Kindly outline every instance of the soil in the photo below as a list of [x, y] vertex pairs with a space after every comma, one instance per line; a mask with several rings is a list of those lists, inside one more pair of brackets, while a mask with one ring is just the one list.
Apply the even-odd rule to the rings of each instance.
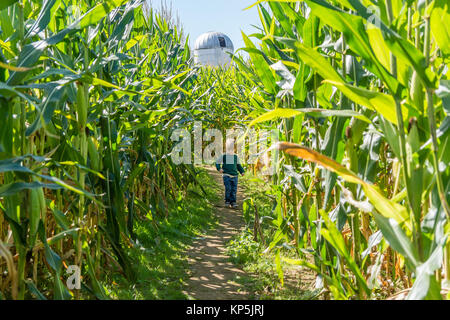
[[[237, 300], [250, 298], [250, 293], [240, 284], [234, 281], [238, 275], [244, 276], [245, 272], [228, 260], [226, 253], [226, 246], [233, 236], [240, 232], [244, 226], [244, 222], [241, 209], [244, 195], [242, 189], [238, 184], [237, 203], [239, 208], [231, 208], [225, 207], [223, 198], [215, 206], [215, 213], [218, 219], [218, 223], [217, 228], [203, 237], [196, 240], [193, 244], [188, 252], [188, 261], [190, 266], [191, 276], [187, 281], [187, 285], [184, 292], [190, 299], [209, 300]], [[223, 195], [224, 189], [222, 179], [222, 175], [212, 168], [208, 168], [209, 173], [220, 186]]]
[[[223, 200], [224, 188], [221, 174], [211, 167], [205, 167], [220, 187], [217, 192], [221, 195], [219, 202], [214, 207], [214, 213], [218, 221], [217, 228], [209, 231], [203, 236], [194, 241], [187, 253], [190, 275], [183, 293], [188, 299], [209, 300], [237, 300], [256, 299], [260, 293], [271, 300], [274, 296], [271, 288], [265, 288], [264, 292], [259, 292], [255, 297], [255, 292], [250, 292], [250, 287], [246, 288], [243, 284], [236, 282], [236, 280], [249, 279], [258, 275], [248, 274], [230, 261], [226, 251], [227, 243], [245, 227], [242, 211], [242, 206], [245, 195], [242, 186], [238, 184], [237, 200], [238, 208], [232, 208], [226, 207]], [[293, 292], [301, 299], [318, 299], [318, 294], [314, 292], [315, 273], [303, 267], [295, 266], [284, 268], [284, 289]]]

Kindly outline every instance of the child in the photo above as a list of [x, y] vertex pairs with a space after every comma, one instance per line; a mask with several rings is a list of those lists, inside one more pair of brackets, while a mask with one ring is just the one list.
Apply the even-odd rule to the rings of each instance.
[[225, 188], [225, 205], [231, 208], [237, 208], [236, 197], [238, 181], [238, 172], [243, 176], [245, 171], [240, 162], [238, 156], [234, 152], [234, 139], [228, 139], [226, 143], [226, 148], [227, 152], [218, 158], [216, 162], [216, 166], [217, 170], [223, 174], [223, 180]]

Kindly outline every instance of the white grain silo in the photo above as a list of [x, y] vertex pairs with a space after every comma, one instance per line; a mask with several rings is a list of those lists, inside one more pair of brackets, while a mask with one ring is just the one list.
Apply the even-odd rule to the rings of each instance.
[[230, 38], [226, 35], [222, 33], [218, 32], [208, 32], [203, 34], [198, 37], [195, 43], [194, 52], [194, 59], [196, 64], [207, 66], [223, 66], [228, 64], [232, 61], [229, 53], [234, 54], [234, 47], [232, 42]]

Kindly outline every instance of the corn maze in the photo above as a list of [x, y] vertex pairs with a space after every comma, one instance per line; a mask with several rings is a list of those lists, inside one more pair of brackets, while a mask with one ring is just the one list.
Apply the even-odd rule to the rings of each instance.
[[[279, 152], [275, 173], [269, 177], [272, 222], [266, 222], [265, 252], [273, 255], [277, 266], [282, 262], [311, 269], [322, 283], [324, 299], [449, 299], [450, 282], [450, 76], [450, 6], [447, 0], [404, 1], [340, 0], [262, 1], [241, 4], [259, 12], [260, 24], [251, 35], [242, 34], [245, 55], [234, 54], [232, 68], [202, 68], [195, 65], [188, 38], [181, 27], [144, 4], [144, 0], [2, 0], [0, 4], [0, 299], [110, 299], [100, 280], [112, 265], [130, 282], [136, 281], [135, 267], [126, 252], [136, 241], [135, 224], [146, 218], [156, 226], [173, 213], [168, 204], [191, 185], [198, 185], [198, 168], [193, 164], [175, 164], [170, 157], [174, 143], [170, 138], [175, 129], [193, 130], [194, 121], [201, 121], [203, 128], [276, 130], [280, 131], [279, 142], [266, 152]], [[63, 276], [69, 266], [77, 266], [82, 274], [81, 291], [68, 287]]]

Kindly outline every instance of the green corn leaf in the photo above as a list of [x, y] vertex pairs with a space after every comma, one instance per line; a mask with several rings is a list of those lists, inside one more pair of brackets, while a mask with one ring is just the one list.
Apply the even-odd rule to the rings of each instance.
[[71, 236], [72, 239], [76, 239], [81, 229], [82, 228], [71, 228], [73, 229], [68, 229], [61, 232], [55, 235], [48, 239], [48, 241], [47, 241], [49, 245], [56, 245], [60, 240], [65, 239], [69, 236]]
[[42, 219], [39, 223], [39, 228], [38, 226], [39, 233], [39, 237], [44, 247], [44, 251], [45, 257], [49, 265], [57, 275], [61, 274], [62, 265], [62, 261], [59, 255], [51, 249], [47, 242], [44, 224], [43, 225]]
[[383, 37], [381, 30], [377, 28], [370, 23], [367, 27], [367, 33], [371, 44], [373, 49], [376, 56], [380, 62], [386, 69], [390, 69], [390, 60], [389, 49], [386, 44]]
[[69, 229], [70, 223], [66, 216], [59, 209], [55, 207], [55, 203], [53, 200], [50, 204], [50, 208], [52, 211], [56, 221], [61, 228], [65, 231]]
[[388, 121], [382, 118], [380, 122], [380, 126], [384, 134], [385, 139], [386, 139], [394, 153], [397, 158], [400, 159], [400, 150], [399, 141], [396, 128], [393, 125], [393, 124]]
[[[38, 41], [25, 46], [20, 53], [19, 58], [17, 63], [17, 67], [22, 68], [28, 68], [33, 66], [40, 58], [43, 53], [49, 46], [57, 44], [64, 40], [66, 36], [93, 24], [96, 24], [108, 14], [113, 9], [123, 4], [129, 0], [108, 0], [98, 4], [77, 20], [66, 28], [47, 39]], [[9, 86], [18, 84], [27, 76], [28, 72], [13, 72], [7, 82]]]
[[257, 74], [263, 83], [265, 88], [268, 92], [272, 94], [276, 92], [275, 83], [275, 79], [266, 61], [258, 54], [254, 52], [257, 50], [251, 40], [242, 32], [242, 36], [244, 40], [246, 47], [253, 50], [248, 52], [250, 56], [255, 65], [255, 70]]
[[88, 26], [97, 24], [101, 20], [110, 12], [114, 9], [124, 4], [130, 0], [106, 0], [96, 5], [85, 14], [72, 24], [69, 28], [73, 28], [82, 29]]
[[[326, 83], [329, 83], [336, 87], [340, 90], [351, 100], [372, 110], [376, 111], [393, 124], [397, 125], [397, 120], [395, 102], [394, 98], [392, 96], [358, 87], [354, 86], [348, 84], [325, 80]], [[408, 116], [408, 109], [402, 106], [403, 116], [405, 120]], [[416, 113], [412, 110], [411, 112]]]
[[292, 24], [285, 12], [284, 12], [282, 7], [280, 3], [274, 2], [269, 2], [270, 7], [273, 13], [275, 18], [279, 21], [285, 32], [292, 38], [294, 38], [293, 27], [292, 29]]
[[450, 6], [447, 0], [435, 0], [430, 4], [431, 8], [431, 15], [430, 19], [431, 29], [433, 36], [442, 51], [446, 56], [450, 55]]
[[361, 258], [363, 259], [370, 254], [372, 248], [376, 246], [381, 242], [383, 238], [382, 234], [380, 230], [377, 231], [370, 236], [368, 240], [367, 249], [362, 252], [361, 254]]
[[12, 96], [17, 96], [23, 99], [29, 103], [36, 108], [37, 108], [35, 102], [26, 95], [19, 91], [15, 88], [8, 85], [4, 83], [0, 82], [0, 94], [3, 94], [7, 96], [10, 94], [12, 94]]
[[44, 97], [42, 103], [39, 107], [39, 114], [33, 124], [27, 128], [26, 132], [26, 136], [30, 136], [42, 127], [46, 125], [50, 122], [54, 112], [57, 107], [63, 105], [65, 101], [65, 97], [66, 91], [65, 85], [68, 84], [68, 81], [64, 81], [54, 85], [52, 90]]
[[31, 293], [39, 300], [47, 300], [47, 299], [38, 289], [32, 280], [27, 279], [25, 282]]
[[300, 114], [301, 114], [301, 112], [297, 110], [284, 108], [277, 108], [266, 113], [253, 120], [249, 125], [250, 127], [255, 125], [255, 124], [279, 118], [288, 118], [296, 116]]
[[306, 0], [306, 2], [311, 9], [313, 13], [333, 28], [343, 33], [349, 46], [365, 60], [367, 68], [383, 80], [392, 91], [393, 94], [398, 94], [399, 84], [396, 78], [394, 78], [378, 60], [373, 51], [364, 25], [364, 21], [361, 17], [349, 14], [337, 8], [322, 0]]
[[87, 251], [86, 257], [87, 257], [88, 270], [89, 276], [91, 280], [92, 288], [97, 298], [103, 300], [109, 300], [109, 299], [105, 292], [103, 287], [96, 277], [94, 270], [94, 262], [86, 245], [83, 249]]
[[350, 254], [346, 247], [345, 242], [340, 232], [337, 228], [335, 224], [331, 221], [327, 214], [322, 210], [320, 210], [321, 217], [325, 220], [326, 229], [324, 228], [320, 229], [321, 234], [344, 258], [348, 263], [349, 268], [350, 268], [356, 277], [359, 284], [364, 291], [365, 289], [366, 294], [370, 294], [370, 292], [366, 282], [358, 266]]
[[30, 157], [38, 161], [44, 162], [44, 158], [33, 156], [24, 156], [22, 157], [17, 157], [12, 159], [4, 160], [0, 160], [0, 173], [5, 172], [20, 172], [29, 174], [50, 181], [59, 186], [66, 189], [76, 193], [76, 194], [83, 195], [95, 202], [102, 207], [104, 205], [96, 199], [95, 200], [95, 195], [91, 193], [72, 186], [61, 180], [55, 177], [39, 174], [28, 168], [23, 166], [20, 162], [24, 159]]
[[404, 256], [408, 261], [415, 269], [419, 264], [418, 253], [414, 247], [412, 242], [406, 235], [400, 226], [398, 222], [393, 219], [385, 217], [377, 213], [373, 213], [375, 220], [383, 235], [386, 240], [392, 248]]
[[62, 189], [62, 187], [56, 184], [47, 184], [36, 181], [30, 183], [22, 182], [16, 182], [8, 184], [5, 184], [0, 187], [0, 197], [4, 197], [13, 195], [23, 191], [24, 190], [30, 190], [40, 188], [45, 188], [54, 190], [61, 189]]
[[328, 275], [326, 273], [322, 272], [320, 268], [314, 264], [304, 260], [281, 257], [281, 260], [289, 264], [294, 265], [302, 266], [310, 269], [321, 275], [328, 283], [334, 283], [333, 278], [332, 278]]
[[61, 0], [45, 0], [43, 4], [42, 3], [42, 8], [38, 16], [38, 17], [34, 23], [28, 30], [27, 35], [26, 33], [25, 38], [27, 38], [34, 35], [39, 33], [47, 27], [49, 23], [51, 18], [51, 14], [54, 10], [52, 9], [55, 7], [59, 7]]
[[294, 109], [282, 108], [278, 108], [273, 110], [269, 111], [255, 119], [249, 124], [249, 127], [253, 126], [258, 123], [269, 121], [279, 118], [289, 118], [297, 116], [301, 114], [307, 114], [314, 117], [330, 117], [334, 116], [341, 117], [354, 117], [368, 123], [372, 123], [367, 117], [360, 113], [350, 110], [334, 110], [311, 108]]
[[[378, 112], [391, 122], [397, 124], [395, 100], [392, 96], [358, 87], [347, 84], [343, 79], [333, 68], [327, 60], [315, 50], [307, 47], [300, 43], [300, 42], [287, 39], [283, 39], [281, 40], [291, 47], [296, 48], [296, 51], [302, 60], [320, 74], [324, 78], [326, 83], [329, 83], [335, 86], [344, 93], [347, 97], [353, 101], [370, 109]], [[404, 118], [407, 118], [409, 109], [402, 107], [404, 111]], [[416, 111], [411, 110], [411, 114]]]
[[[432, 88], [437, 88], [437, 78], [435, 73], [427, 65], [425, 57], [411, 42], [405, 39], [384, 24], [382, 20], [378, 19], [376, 21], [382, 32], [386, 44], [394, 55], [405, 63], [409, 64], [417, 72], [425, 86]], [[373, 15], [372, 11], [367, 9], [359, 0], [345, 0], [345, 5], [351, 5], [356, 11], [356, 13], [367, 21], [373, 20]], [[337, 11], [337, 8], [333, 7], [322, 0], [310, 0], [312, 2], [316, 2], [321, 6], [327, 6]], [[394, 94], [398, 94], [397, 90], [388, 83], [387, 83]], [[308, 3], [311, 2], [307, 0]], [[358, 20], [353, 18], [351, 19]]]
[[2, 10], [12, 5], [17, 2], [19, 1], [17, 0], [2, 0], [2, 2], [0, 4], [0, 10]]
[[276, 270], [278, 275], [279, 281], [280, 279], [281, 286], [284, 286], [284, 275], [281, 263], [280, 254], [280, 250], [277, 250], [276, 257], [275, 255], [275, 260]]
[[54, 282], [54, 300], [70, 300], [72, 297], [71, 293], [68, 290], [61, 280], [58, 275], [55, 275]]
[[407, 300], [421, 300], [428, 296], [434, 300], [441, 300], [440, 290], [439, 286], [435, 284], [435, 271], [441, 268], [443, 261], [443, 247], [444, 242], [437, 246], [431, 255], [426, 262], [416, 267], [416, 279], [412, 288], [408, 295]]

